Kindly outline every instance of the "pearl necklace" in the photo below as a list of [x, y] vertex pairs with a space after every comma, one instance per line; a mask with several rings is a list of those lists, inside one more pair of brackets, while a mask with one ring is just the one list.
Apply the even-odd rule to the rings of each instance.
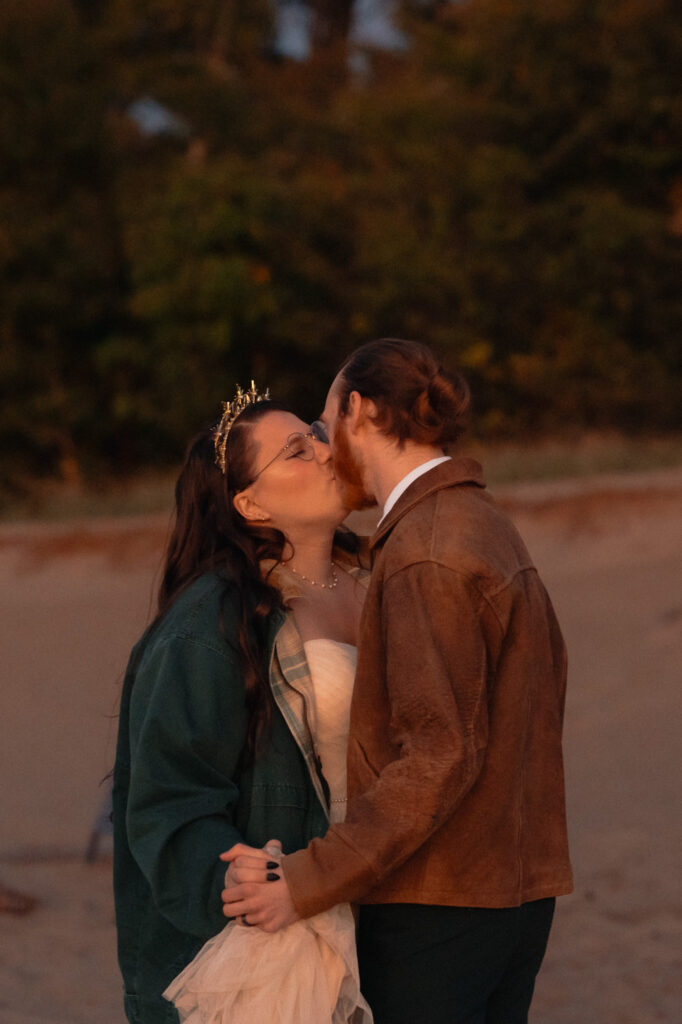
[[333, 590], [338, 585], [339, 579], [334, 562], [332, 560], [331, 565], [331, 574], [332, 582], [328, 583], [318, 582], [295, 570], [293, 566], [289, 563], [288, 567], [292, 573], [308, 584], [313, 587], [319, 587], [325, 589]]

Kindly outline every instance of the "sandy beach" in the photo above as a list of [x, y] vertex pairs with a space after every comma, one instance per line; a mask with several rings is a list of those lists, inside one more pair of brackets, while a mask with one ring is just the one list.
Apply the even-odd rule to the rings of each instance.
[[[682, 935], [678, 853], [682, 829], [678, 807], [679, 690], [682, 679], [682, 468], [499, 489], [497, 495], [518, 525], [552, 596], [569, 647], [570, 669], [565, 735], [569, 822], [576, 887], [573, 895], [560, 900], [548, 954], [537, 985], [532, 1024], [649, 1024], [679, 1021], [681, 999], [679, 961]], [[0, 913], [0, 1022], [13, 1024], [124, 1024], [116, 957], [108, 840], [95, 863], [84, 863], [84, 852], [107, 786], [99, 784], [113, 764], [117, 700], [129, 649], [149, 619], [168, 518], [74, 521], [58, 525], [18, 523], [0, 527], [2, 665], [0, 766], [4, 782], [0, 812], [0, 882], [36, 896], [40, 904], [24, 917]]]

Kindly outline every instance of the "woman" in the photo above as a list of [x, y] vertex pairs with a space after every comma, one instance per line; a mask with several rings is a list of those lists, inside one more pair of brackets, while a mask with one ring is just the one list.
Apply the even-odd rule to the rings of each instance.
[[[345, 742], [354, 668], [354, 652], [367, 572], [360, 567], [354, 535], [337, 529], [347, 513], [339, 497], [326, 445], [306, 424], [277, 404], [257, 399], [255, 388], [226, 406], [219, 428], [202, 433], [191, 446], [176, 487], [176, 521], [168, 547], [156, 618], [132, 652], [123, 690], [114, 782], [114, 873], [119, 960], [124, 980], [126, 1014], [131, 1024], [177, 1022], [177, 1012], [162, 994], [206, 942], [225, 928], [220, 892], [231, 880], [218, 856], [239, 841], [262, 849], [276, 836], [285, 853], [304, 846], [343, 810]], [[330, 675], [340, 688], [332, 713], [317, 701], [313, 679]], [[338, 991], [352, 989], [356, 1007], [366, 1007], [357, 990], [357, 964], [353, 962]], [[232, 945], [244, 956], [243, 938], [259, 931], [231, 924]], [[276, 878], [277, 853], [269, 863]], [[325, 719], [316, 738], [317, 716]], [[251, 995], [259, 997], [260, 975]], [[241, 965], [242, 977], [253, 961]]]

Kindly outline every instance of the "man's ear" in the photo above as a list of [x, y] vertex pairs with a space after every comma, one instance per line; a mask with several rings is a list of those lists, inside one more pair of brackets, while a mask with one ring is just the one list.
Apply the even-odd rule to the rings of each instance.
[[355, 433], [368, 421], [372, 422], [376, 415], [377, 410], [374, 401], [368, 398], [363, 398], [358, 391], [351, 391], [348, 398], [346, 417], [348, 427], [351, 433]]
[[236, 511], [246, 520], [250, 522], [263, 522], [269, 518], [262, 508], [253, 498], [249, 493], [247, 489], [236, 494], [233, 500], [233, 505]]

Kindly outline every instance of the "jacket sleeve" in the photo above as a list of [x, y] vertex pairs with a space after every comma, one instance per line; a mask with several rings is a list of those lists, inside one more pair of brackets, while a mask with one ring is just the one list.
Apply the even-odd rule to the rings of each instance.
[[[498, 628], [492, 623], [485, 624], [481, 612], [482, 599], [471, 580], [436, 563], [424, 562], [403, 568], [386, 581], [382, 600], [389, 738], [397, 756], [381, 767], [366, 763], [375, 780], [360, 796], [351, 800], [346, 821], [331, 827], [325, 836], [284, 859], [284, 871], [297, 911], [305, 918], [342, 901], [359, 901], [418, 850], [452, 813], [475, 782], [483, 763], [488, 735], [487, 690], [489, 640], [485, 630]], [[355, 718], [364, 713], [361, 691], [352, 710]], [[350, 758], [365, 756], [351, 738]]]
[[234, 685], [239, 673], [228, 653], [180, 636], [161, 640], [145, 657], [135, 677], [130, 712], [131, 769], [126, 823], [131, 852], [150, 885], [157, 908], [178, 929], [204, 938], [217, 933], [225, 924], [220, 897], [226, 867], [217, 856], [242, 839], [233, 823], [238, 791], [233, 780], [247, 728], [241, 685]]

